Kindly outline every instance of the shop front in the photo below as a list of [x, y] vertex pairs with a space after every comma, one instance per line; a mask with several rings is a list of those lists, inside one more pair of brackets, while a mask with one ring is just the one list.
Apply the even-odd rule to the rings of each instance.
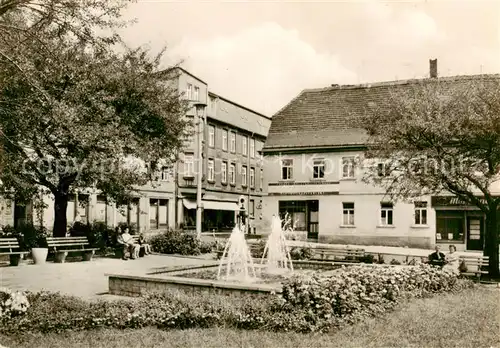
[[476, 207], [467, 204], [456, 197], [450, 196], [437, 196], [432, 198], [432, 206], [436, 212], [436, 244], [444, 246], [455, 245], [459, 251], [477, 251], [484, 250], [484, 240], [486, 221], [485, 214]]

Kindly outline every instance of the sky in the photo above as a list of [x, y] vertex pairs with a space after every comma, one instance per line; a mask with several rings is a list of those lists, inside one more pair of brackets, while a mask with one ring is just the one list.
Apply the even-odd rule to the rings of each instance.
[[165, 66], [181, 62], [184, 68], [208, 83], [210, 91], [269, 116], [277, 112], [304, 89], [326, 87], [332, 84], [352, 84], [429, 77], [429, 59], [438, 58], [438, 76], [467, 75], [485, 73], [500, 73], [500, 0], [460, 0], [396, 1], [357, 0], [330, 1], [197, 1], [138, 0], [129, 6], [124, 14], [127, 19], [135, 19], [136, 23], [120, 32], [126, 43], [133, 46], [146, 45], [154, 54], [166, 46], [164, 61]]

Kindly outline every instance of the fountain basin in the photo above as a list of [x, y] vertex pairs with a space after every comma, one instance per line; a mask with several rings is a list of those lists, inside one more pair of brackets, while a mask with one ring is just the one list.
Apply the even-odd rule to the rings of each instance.
[[126, 275], [108, 274], [109, 280], [109, 293], [114, 295], [129, 296], [140, 296], [148, 293], [163, 292], [174, 289], [195, 295], [201, 293], [223, 294], [230, 296], [248, 296], [252, 297], [273, 294], [282, 292], [281, 285], [260, 284], [252, 283], [246, 284], [216, 280], [192, 278], [175, 276], [156, 276], [152, 277], [133, 275]]
[[[230, 280], [228, 281], [216, 279], [218, 267], [213, 262], [205, 265], [193, 266], [182, 268], [165, 269], [145, 275], [135, 274], [105, 274], [109, 277], [108, 284], [108, 290], [109, 294], [134, 297], [153, 292], [163, 292], [174, 289], [191, 294], [208, 293], [224, 294], [230, 296], [248, 296], [252, 297], [269, 295], [274, 293], [278, 294], [282, 292], [282, 288], [281, 283], [287, 275], [283, 274], [260, 276], [253, 282], [247, 283]], [[318, 261], [294, 261], [295, 270], [295, 274], [299, 273], [303, 270], [322, 271], [333, 271], [343, 266], [334, 262]], [[260, 272], [262, 265], [257, 265], [257, 274], [263, 274]], [[202, 278], [196, 278], [197, 274]]]

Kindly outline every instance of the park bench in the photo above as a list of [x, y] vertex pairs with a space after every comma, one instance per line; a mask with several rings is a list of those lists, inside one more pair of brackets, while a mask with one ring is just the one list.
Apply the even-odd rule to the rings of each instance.
[[83, 261], [90, 261], [95, 252], [96, 248], [91, 248], [88, 241], [87, 237], [47, 237], [46, 241], [50, 252], [54, 252], [55, 256], [55, 263], [64, 263], [67, 256], [69, 252], [82, 252]]
[[323, 261], [334, 260], [339, 261], [360, 262], [360, 258], [365, 256], [365, 249], [344, 249], [322, 248], [312, 248], [313, 255], [312, 260], [319, 260]]
[[19, 245], [18, 240], [15, 238], [0, 238], [0, 255], [9, 255], [10, 259], [10, 264], [13, 266], [17, 266], [19, 263], [22, 256], [23, 255], [28, 253], [28, 252], [17, 250], [20, 248]]
[[489, 257], [487, 256], [468, 255], [464, 255], [459, 257], [460, 265], [463, 261], [467, 267], [467, 271], [460, 273], [463, 275], [469, 275], [476, 276], [478, 283], [482, 274], [488, 274], [488, 270], [484, 270], [489, 266]]

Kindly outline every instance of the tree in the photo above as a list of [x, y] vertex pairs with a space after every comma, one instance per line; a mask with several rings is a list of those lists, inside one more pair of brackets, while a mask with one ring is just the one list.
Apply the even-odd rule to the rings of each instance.
[[44, 4], [74, 5], [75, 16], [64, 21], [52, 19], [60, 13], [58, 9], [39, 16], [44, 19], [33, 32], [34, 22], [30, 11], [25, 11], [22, 6], [36, 1], [4, 1], [0, 7], [16, 2], [19, 6], [9, 12], [0, 13], [1, 18], [0, 27], [6, 30], [6, 23], [16, 28], [0, 38], [0, 178], [2, 191], [24, 201], [41, 193], [50, 193], [54, 196], [55, 208], [54, 236], [64, 236], [66, 232], [66, 211], [70, 194], [75, 190], [93, 188], [102, 191], [113, 201], [126, 202], [137, 189], [151, 179], [152, 170], [146, 170], [144, 164], [148, 164], [153, 171], [160, 161], [172, 161], [191, 130], [190, 123], [184, 119], [188, 104], [181, 97], [174, 82], [178, 75], [175, 67], [160, 71], [160, 63], [163, 53], [153, 57], [143, 48], [115, 51], [111, 45], [120, 41], [116, 35], [110, 39], [92, 34], [93, 25], [79, 24], [78, 20], [85, 17], [85, 5], [97, 4], [89, 9], [89, 18], [97, 18], [93, 24], [99, 26], [98, 4], [104, 12], [107, 1], [54, 0], [35, 3]]
[[499, 249], [498, 245], [499, 225], [500, 186], [495, 190], [494, 185], [499, 183], [500, 159], [500, 76], [496, 75], [441, 79], [426, 79], [404, 85], [397, 85], [392, 88], [387, 99], [372, 102], [355, 121], [356, 126], [367, 131], [369, 137], [367, 157], [383, 159], [384, 165], [372, 166], [366, 173], [364, 180], [382, 186], [391, 197], [405, 199], [436, 194], [451, 193], [463, 201], [480, 209], [486, 216], [485, 253], [489, 258], [489, 273], [493, 276], [499, 276]]

